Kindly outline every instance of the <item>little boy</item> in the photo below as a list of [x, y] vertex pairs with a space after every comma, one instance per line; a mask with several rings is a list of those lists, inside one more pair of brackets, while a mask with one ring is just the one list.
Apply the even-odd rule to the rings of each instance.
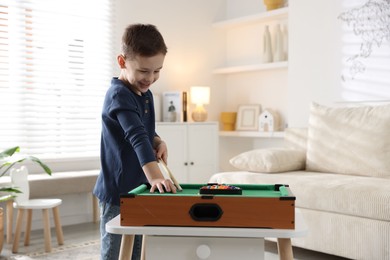
[[[120, 235], [109, 234], [105, 230], [105, 224], [120, 213], [120, 194], [125, 193], [146, 182], [150, 183], [152, 193], [156, 190], [176, 193], [176, 188], [169, 179], [165, 179], [159, 168], [156, 159], [162, 159], [166, 164], [167, 160], [167, 149], [166, 145], [155, 132], [155, 120], [153, 96], [149, 88], [159, 77], [167, 50], [163, 37], [154, 25], [135, 24], [127, 27], [122, 38], [122, 54], [117, 56], [117, 62], [121, 70], [119, 77], [112, 79], [111, 85], [106, 94], [103, 106], [102, 115], [101, 154], [101, 171], [98, 177], [93, 193], [100, 200], [101, 220], [101, 260], [107, 260], [118, 259], [121, 239]], [[138, 259], [140, 252], [140, 236], [136, 236], [132, 259]]]

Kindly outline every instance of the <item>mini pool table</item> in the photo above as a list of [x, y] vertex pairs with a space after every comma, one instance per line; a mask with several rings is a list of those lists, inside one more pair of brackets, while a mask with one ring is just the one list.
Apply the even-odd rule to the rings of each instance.
[[238, 187], [242, 190], [242, 194], [200, 194], [200, 188], [206, 185], [198, 184], [181, 184], [183, 190], [176, 193], [149, 193], [149, 185], [142, 185], [126, 194], [121, 195], [120, 204], [120, 213], [121, 217], [120, 224], [123, 226], [192, 226], [215, 227], [245, 227], [286, 229], [294, 229], [295, 217], [295, 197], [287, 185], [249, 184], [231, 184]]

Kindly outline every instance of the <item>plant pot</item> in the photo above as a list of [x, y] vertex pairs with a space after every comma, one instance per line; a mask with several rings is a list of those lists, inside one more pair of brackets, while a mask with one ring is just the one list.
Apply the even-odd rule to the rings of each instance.
[[235, 112], [222, 112], [221, 114], [222, 130], [225, 131], [233, 131], [235, 130], [235, 126], [237, 113]]

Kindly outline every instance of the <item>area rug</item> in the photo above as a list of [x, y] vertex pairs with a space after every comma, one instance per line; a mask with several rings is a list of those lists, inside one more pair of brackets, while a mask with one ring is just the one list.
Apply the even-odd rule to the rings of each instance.
[[44, 260], [48, 259], [55, 260], [68, 260], [66, 259], [73, 260], [95, 260], [99, 259], [100, 253], [100, 240], [94, 240], [90, 241], [84, 242], [77, 244], [71, 244], [58, 247], [52, 248], [52, 252], [48, 253], [41, 251], [29, 253], [22, 255], [14, 256], [9, 259], [20, 260], [30, 260], [37, 259]]

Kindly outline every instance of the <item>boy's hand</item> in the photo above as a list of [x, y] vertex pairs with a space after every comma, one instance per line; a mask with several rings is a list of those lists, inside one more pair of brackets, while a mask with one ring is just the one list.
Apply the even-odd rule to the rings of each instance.
[[147, 163], [142, 167], [145, 174], [151, 186], [150, 192], [155, 192], [157, 188], [157, 190], [161, 193], [168, 192], [176, 193], [176, 188], [174, 184], [170, 179], [166, 179], [162, 173], [158, 165], [157, 161], [154, 161]]
[[167, 162], [168, 152], [166, 143], [159, 138], [160, 137], [155, 137], [154, 144], [154, 148], [156, 152], [156, 158], [160, 159], [161, 158], [166, 164]]
[[156, 191], [156, 188], [160, 193], [169, 192], [176, 193], [177, 190], [175, 186], [170, 179], [154, 179], [150, 182], [151, 186], [150, 192], [152, 193]]

